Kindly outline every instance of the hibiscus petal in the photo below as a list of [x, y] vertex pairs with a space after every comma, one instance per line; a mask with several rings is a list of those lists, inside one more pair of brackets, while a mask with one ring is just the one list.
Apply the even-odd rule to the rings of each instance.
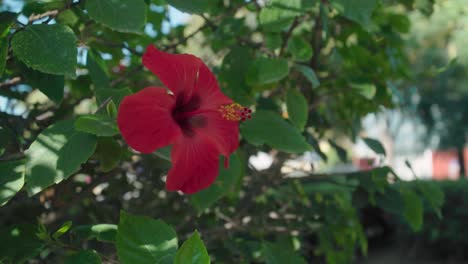
[[201, 133], [214, 143], [217, 147], [218, 151], [226, 157], [225, 162], [226, 167], [227, 165], [229, 156], [238, 148], [239, 144], [239, 127], [238, 122], [224, 119], [219, 112], [208, 112], [200, 115], [206, 120], [204, 126], [197, 128], [197, 132]]
[[172, 166], [167, 177], [166, 185], [166, 189], [170, 191], [175, 191], [179, 190], [187, 194], [192, 194], [208, 187], [215, 181], [219, 171], [219, 152], [213, 142], [200, 135], [190, 138], [182, 138], [173, 145], [171, 154]]
[[134, 94], [124, 98], [119, 107], [117, 122], [122, 135], [125, 140], [131, 147], [140, 152], [145, 153], [150, 153], [161, 147], [168, 145], [174, 141], [174, 139], [181, 135], [180, 129], [172, 117], [171, 112], [175, 102], [174, 97], [168, 94], [164, 88], [152, 87], [148, 87]]
[[149, 45], [143, 56], [143, 64], [156, 75], [157, 75], [167, 88], [171, 90], [178, 99], [185, 103], [189, 102], [193, 96], [197, 96], [200, 101], [200, 109], [214, 109], [223, 104], [228, 104], [232, 102], [229, 98], [222, 93], [218, 85], [216, 78], [209, 68], [204, 64], [202, 60], [195, 56], [188, 54], [172, 54], [161, 51], [152, 45]]

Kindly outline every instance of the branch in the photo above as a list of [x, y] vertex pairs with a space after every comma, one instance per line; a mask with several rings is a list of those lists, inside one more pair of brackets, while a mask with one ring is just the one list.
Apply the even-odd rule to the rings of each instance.
[[39, 14], [33, 14], [29, 17], [28, 22], [28, 24], [31, 24], [36, 21], [42, 19], [46, 17], [48, 17], [48, 18], [45, 22], [44, 20], [44, 24], [46, 24], [56, 17], [62, 12], [75, 6], [79, 5], [81, 2], [81, 0], [74, 2], [71, 1], [63, 7], [59, 9], [49, 10], [43, 13]]
[[293, 22], [288, 30], [284, 36], [282, 46], [281, 45], [279, 56], [283, 55], [285, 48], [287, 45], [287, 43], [292, 34], [292, 33], [297, 26], [298, 26], [300, 21], [299, 22], [299, 17], [295, 17]]
[[9, 88], [18, 84], [21, 82], [21, 78], [19, 77], [15, 77], [3, 83], [0, 83], [0, 89], [5, 88]]

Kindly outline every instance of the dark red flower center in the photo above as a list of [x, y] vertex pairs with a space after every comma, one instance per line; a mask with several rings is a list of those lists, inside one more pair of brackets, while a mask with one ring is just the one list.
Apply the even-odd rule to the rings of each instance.
[[198, 114], [202, 113], [199, 110], [201, 104], [201, 100], [199, 96], [193, 96], [186, 102], [184, 102], [184, 96], [178, 96], [176, 102], [176, 103], [172, 111], [172, 116], [181, 129], [184, 135], [191, 137], [194, 135], [194, 128], [198, 128], [205, 127], [207, 122], [205, 117]]

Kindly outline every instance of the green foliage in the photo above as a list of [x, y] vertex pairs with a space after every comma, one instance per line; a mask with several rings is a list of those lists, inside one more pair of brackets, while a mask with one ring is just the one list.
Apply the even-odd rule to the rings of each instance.
[[20, 191], [24, 184], [24, 160], [19, 160], [17, 161], [0, 161], [0, 206], [2, 206], [8, 202], [18, 191]]
[[115, 119], [110, 117], [106, 115], [85, 115], [79, 117], [75, 122], [75, 126], [76, 130], [84, 132], [98, 136], [113, 136], [119, 133], [119, 131], [116, 124]]
[[68, 27], [60, 24], [50, 25], [42, 25], [30, 25], [23, 30], [15, 33], [11, 41], [11, 45], [15, 56], [16, 56], [30, 68], [46, 73], [60, 75], [75, 76], [77, 61], [76, 37], [73, 31]]
[[[290, 164], [308, 157], [311, 151], [321, 156], [321, 165], [330, 166], [339, 158], [346, 163], [351, 159], [342, 142], [354, 142], [360, 133], [359, 123], [366, 114], [397, 106], [395, 99], [417, 98], [398, 89], [422, 84], [428, 94], [417, 107], [425, 117], [434, 104], [449, 114], [466, 101], [451, 101], [452, 95], [463, 94], [463, 85], [451, 85], [464, 82], [464, 35], [447, 23], [463, 24], [457, 15], [447, 12], [439, 20], [446, 26], [428, 27], [436, 36], [426, 48], [418, 45], [432, 35], [417, 28], [445, 10], [462, 10], [463, 4], [446, 1], [435, 8], [433, 0], [363, 1], [331, 0], [327, 1], [275, 0], [268, 1], [150, 0], [114, 0], [34, 1], [18, 0], [17, 13], [0, 12], [0, 206], [0, 263], [86, 263], [117, 262], [124, 263], [218, 263], [350, 263], [368, 251], [367, 232], [361, 213], [364, 207], [377, 207], [404, 224], [404, 228], [421, 231], [445, 242], [452, 238], [463, 245], [463, 224], [454, 224], [450, 230], [431, 230], [427, 223], [443, 226], [441, 217], [459, 215], [449, 210], [437, 183], [418, 182], [413, 185], [402, 183], [389, 166], [364, 171], [322, 174], [313, 161], [312, 170], [290, 168]], [[165, 52], [194, 54], [202, 59], [214, 73], [223, 92], [234, 101], [252, 110], [252, 119], [240, 123], [239, 148], [230, 158], [229, 167], [224, 168], [224, 157], [220, 162], [219, 175], [211, 187], [189, 196], [165, 190], [166, 177], [171, 166], [170, 146], [146, 155], [130, 149], [120, 134], [116, 122], [120, 104], [124, 97], [150, 86], [164, 86], [159, 79], [142, 65], [142, 55], [150, 43]], [[465, 134], [458, 114], [442, 123], [451, 136], [441, 138], [459, 139]], [[257, 169], [252, 161], [259, 151], [268, 153], [274, 159], [268, 168]], [[375, 139], [363, 138], [367, 145], [378, 155], [386, 155], [383, 145]], [[448, 42], [455, 45], [461, 58], [455, 60], [439, 49]], [[192, 16], [174, 15], [168, 4]], [[450, 204], [459, 204], [458, 200], [449, 196]], [[442, 93], [452, 87], [456, 87], [450, 95]], [[2, 4], [2, 10], [10, 10], [10, 4]], [[178, 237], [186, 240], [178, 249]], [[414, 57], [405, 52], [414, 50]]]
[[370, 138], [363, 138], [363, 140], [369, 148], [371, 148], [375, 153], [383, 155], [386, 155], [386, 153], [385, 149], [381, 143], [377, 140]]
[[308, 104], [305, 97], [299, 92], [295, 90], [289, 90], [286, 96], [286, 103], [288, 111], [289, 118], [292, 122], [298, 129], [302, 131], [307, 123], [308, 115]]
[[120, 217], [116, 239], [117, 253], [122, 264], [139, 263], [143, 264], [150, 263], [171, 263], [177, 250], [177, 237], [175, 231], [169, 226], [161, 220], [154, 220], [147, 217], [136, 216], [130, 215], [122, 211]]
[[196, 230], [190, 237], [189, 239], [185, 241], [175, 255], [174, 264], [190, 264], [188, 263], [197, 264], [210, 264], [210, 258], [198, 232]]
[[249, 67], [246, 77], [246, 80], [248, 84], [255, 87], [258, 86], [262, 86], [274, 83], [286, 77], [289, 73], [289, 67], [287, 61], [282, 59], [262, 58], [258, 58], [253, 61]]
[[80, 169], [80, 165], [86, 161], [93, 154], [96, 147], [96, 138], [92, 135], [74, 130], [74, 120], [69, 120], [65, 121], [60, 121], [44, 130], [31, 145], [26, 153], [28, 160], [26, 167], [26, 186], [29, 194], [33, 195], [54, 184], [58, 183], [67, 178]]
[[28, 224], [18, 224], [11, 226], [7, 227], [3, 227], [0, 231], [0, 241], [2, 246], [0, 248], [0, 260], [6, 264], [23, 263], [30, 258], [34, 257], [39, 254], [45, 245], [35, 234], [37, 227], [36, 225]]
[[87, 0], [85, 6], [91, 18], [114, 30], [124, 32], [141, 33], [141, 32], [146, 21], [146, 5], [143, 0]]
[[303, 264], [308, 263], [304, 259], [293, 251], [289, 249], [285, 248], [280, 245], [267, 242], [263, 242], [262, 247], [262, 254], [264, 255], [265, 261], [268, 264], [292, 263]]
[[101, 259], [99, 255], [95, 252], [90, 250], [82, 250], [70, 256], [65, 260], [65, 264], [80, 264], [84, 263], [95, 264], [99, 264], [101, 263]]
[[65, 85], [64, 77], [59, 75], [45, 74], [37, 71], [29, 70], [26, 81], [34, 88], [38, 89], [56, 104], [60, 104], [63, 99], [64, 95], [64, 83]]
[[[261, 110], [256, 112], [251, 120], [244, 122], [241, 127], [242, 134], [245, 136], [246, 140], [255, 145], [259, 145], [266, 144], [282, 151], [293, 153], [299, 153], [304, 152], [310, 149], [310, 147], [298, 130], [289, 124], [278, 115], [270, 111]], [[271, 131], [275, 131], [272, 134]]]

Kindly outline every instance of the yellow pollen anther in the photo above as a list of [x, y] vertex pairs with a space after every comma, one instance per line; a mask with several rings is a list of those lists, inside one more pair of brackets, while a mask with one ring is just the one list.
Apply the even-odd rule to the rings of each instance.
[[234, 121], [244, 121], [251, 118], [251, 110], [248, 108], [244, 107], [237, 103], [231, 103], [233, 104], [223, 105], [219, 107], [219, 111], [221, 112], [223, 118], [227, 120]]

